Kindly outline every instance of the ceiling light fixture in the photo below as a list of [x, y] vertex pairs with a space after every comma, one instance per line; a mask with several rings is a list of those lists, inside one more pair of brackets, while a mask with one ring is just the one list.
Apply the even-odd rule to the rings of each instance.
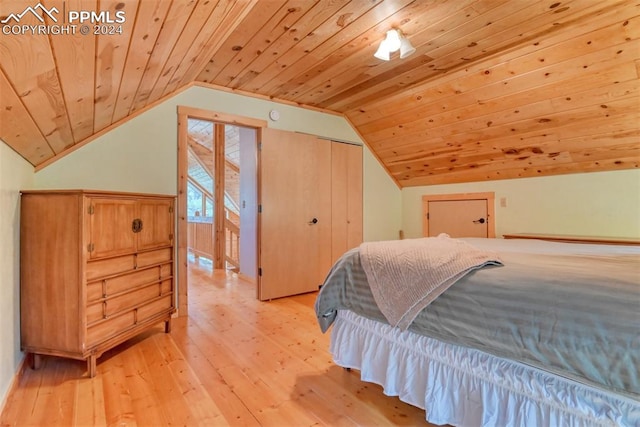
[[405, 37], [399, 29], [392, 29], [387, 31], [385, 39], [381, 41], [380, 45], [374, 56], [379, 59], [389, 61], [391, 53], [400, 50], [400, 58], [404, 58], [414, 53], [416, 49], [412, 45], [410, 41]]

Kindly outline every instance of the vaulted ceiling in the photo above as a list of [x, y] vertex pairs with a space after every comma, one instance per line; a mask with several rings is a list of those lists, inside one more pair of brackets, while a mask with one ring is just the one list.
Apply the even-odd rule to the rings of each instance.
[[[640, 164], [640, 7], [636, 1], [612, 0], [159, 0], [4, 0], [0, 1], [0, 132], [0, 138], [36, 167], [42, 167], [186, 87], [198, 84], [344, 114], [399, 185], [407, 186], [635, 168]], [[401, 60], [395, 53], [388, 62], [372, 57], [388, 29], [399, 27], [416, 48], [416, 53]], [[75, 19], [78, 11], [95, 12], [84, 25]], [[108, 23], [95, 26], [99, 17]]]

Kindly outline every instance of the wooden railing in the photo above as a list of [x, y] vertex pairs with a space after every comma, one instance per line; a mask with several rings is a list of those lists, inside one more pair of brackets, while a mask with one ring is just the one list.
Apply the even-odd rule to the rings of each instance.
[[211, 222], [193, 221], [188, 221], [187, 225], [188, 243], [188, 249], [197, 256], [202, 256], [213, 260], [214, 256], [213, 233], [213, 225]]
[[[189, 220], [187, 225], [188, 241], [188, 250], [197, 256], [201, 256], [213, 260], [214, 258], [214, 236], [213, 223], [204, 221], [193, 220]], [[240, 237], [239, 216], [233, 212], [225, 209], [225, 213], [227, 217], [224, 222], [225, 232], [225, 259], [227, 266], [231, 266], [232, 271], [239, 271], [239, 243]]]
[[225, 249], [225, 258], [226, 262], [232, 266], [234, 271], [238, 272], [240, 267], [239, 262], [239, 246], [240, 230], [238, 225], [237, 225], [229, 219], [225, 217], [225, 238], [226, 242]]

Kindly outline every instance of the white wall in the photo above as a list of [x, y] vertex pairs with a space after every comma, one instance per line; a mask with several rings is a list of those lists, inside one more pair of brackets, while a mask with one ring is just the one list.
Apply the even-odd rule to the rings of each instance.
[[258, 196], [256, 176], [257, 176], [257, 159], [256, 130], [242, 127], [239, 130], [239, 162], [241, 173], [239, 177], [239, 183], [241, 199], [239, 203], [240, 226], [241, 230], [239, 246], [240, 251], [239, 255], [240, 273], [254, 281], [257, 281], [257, 236]]
[[[406, 237], [422, 237], [422, 194], [446, 194], [476, 192], [495, 192], [496, 238], [506, 233], [540, 233], [593, 236], [630, 237], [640, 238], [640, 170], [617, 171], [577, 174], [460, 184], [438, 185], [402, 189], [402, 204], [403, 226]], [[507, 207], [501, 207], [500, 201], [504, 197]]]
[[364, 163], [363, 167], [364, 183], [364, 192], [363, 197], [364, 215], [363, 219], [364, 229], [364, 241], [370, 241], [389, 240], [398, 239], [399, 233], [402, 227], [402, 197], [401, 192], [395, 183], [381, 166], [369, 149], [365, 146], [363, 151]]
[[[180, 105], [266, 120], [271, 109], [277, 109], [281, 113], [278, 122], [268, 121], [270, 127], [313, 134], [325, 137], [362, 143], [357, 134], [342, 117], [241, 95], [199, 87], [193, 87], [175, 96], [36, 173], [35, 184], [37, 188], [78, 188], [176, 194], [177, 182], [177, 116], [176, 107]], [[401, 192], [365, 146], [364, 156], [364, 240], [377, 240], [397, 238], [401, 223]]]
[[33, 183], [33, 167], [0, 140], [0, 290], [0, 357], [0, 411], [12, 381], [22, 359], [20, 348], [19, 280], [19, 224], [20, 190], [31, 188]]

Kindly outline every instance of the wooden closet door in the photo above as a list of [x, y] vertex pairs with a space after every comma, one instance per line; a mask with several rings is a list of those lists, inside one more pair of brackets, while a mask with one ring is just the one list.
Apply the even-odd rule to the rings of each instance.
[[260, 181], [259, 248], [258, 298], [263, 300], [316, 291], [328, 272], [331, 260], [331, 143], [313, 136], [263, 128], [262, 132], [259, 171]]
[[332, 163], [331, 167], [332, 175], [332, 243], [332, 262], [336, 261], [345, 251], [357, 247], [362, 242], [363, 236], [362, 224], [363, 210], [362, 146], [344, 143], [332, 142]]

